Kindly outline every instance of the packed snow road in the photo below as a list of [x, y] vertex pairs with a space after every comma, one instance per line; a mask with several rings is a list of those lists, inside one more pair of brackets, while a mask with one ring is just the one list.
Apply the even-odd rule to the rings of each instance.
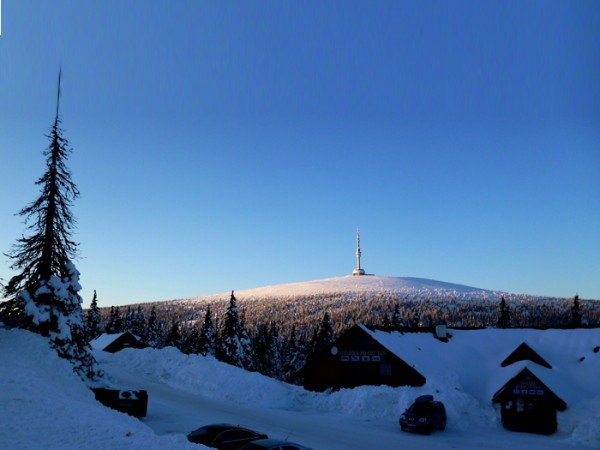
[[[338, 413], [302, 410], [270, 409], [260, 405], [253, 407], [241, 404], [232, 398], [215, 399], [200, 394], [183, 391], [149, 375], [128, 371], [108, 358], [104, 362], [104, 369], [117, 384], [137, 389], [146, 389], [149, 393], [148, 415], [143, 421], [159, 435], [185, 434], [202, 425], [223, 422], [238, 424], [267, 433], [271, 437], [285, 439], [323, 450], [420, 449], [540, 449], [565, 448], [564, 444], [552, 437], [507, 432], [497, 427], [468, 431], [454, 429], [450, 424], [445, 432], [438, 432], [426, 437], [400, 432], [396, 416], [383, 420], [353, 418], [342, 411]], [[272, 395], [266, 391], [265, 396]]]

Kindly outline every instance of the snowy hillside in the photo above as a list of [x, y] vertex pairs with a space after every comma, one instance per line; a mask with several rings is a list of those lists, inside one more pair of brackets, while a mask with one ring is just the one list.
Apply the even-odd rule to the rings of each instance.
[[[418, 296], [425, 294], [433, 295], [440, 294], [469, 294], [475, 297], [487, 296], [493, 293], [487, 290], [456, 284], [421, 278], [382, 276], [371, 275], [361, 276], [344, 276], [304, 282], [290, 283], [261, 287], [247, 290], [235, 291], [236, 297], [240, 299], [257, 298], [273, 298], [285, 296], [298, 296], [317, 295], [337, 293], [371, 293], [384, 292], [414, 295]], [[220, 293], [199, 298], [207, 299], [218, 298], [228, 295], [228, 293]]]
[[0, 367], [0, 449], [33, 449], [79, 450], [88, 449], [197, 449], [205, 447], [191, 444], [183, 435], [158, 436], [147, 426], [132, 417], [106, 408], [96, 401], [92, 393], [73, 372], [70, 363], [58, 357], [55, 351], [49, 348], [47, 340], [37, 335], [21, 330], [6, 330], [0, 327], [0, 353], [2, 360]]

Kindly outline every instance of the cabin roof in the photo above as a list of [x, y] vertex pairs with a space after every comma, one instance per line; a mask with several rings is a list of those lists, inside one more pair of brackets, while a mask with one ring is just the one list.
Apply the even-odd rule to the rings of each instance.
[[[493, 329], [465, 330], [447, 329], [451, 336], [447, 344], [434, 338], [433, 333], [392, 331], [387, 332], [358, 325], [368, 334], [427, 378], [427, 383], [434, 383], [439, 380], [455, 379], [455, 388], [466, 392], [483, 401], [490, 401], [499, 388], [526, 367], [559, 397], [568, 403], [578, 402], [600, 394], [600, 383], [595, 382], [600, 371], [600, 353], [593, 353], [593, 349], [600, 340], [600, 328], [588, 329], [553, 329], [547, 330], [525, 329]], [[500, 363], [524, 341], [552, 361], [554, 368], [549, 369], [526, 359], [501, 368]]]
[[126, 332], [108, 334], [110, 333], [104, 333], [95, 339], [90, 342], [90, 346], [95, 350], [103, 350], [109, 345], [125, 334], [129, 334], [139, 341], [142, 340], [128, 331], [124, 331]]
[[552, 367], [550, 363], [548, 362], [537, 352], [529, 345], [526, 342], [522, 342], [519, 346], [512, 351], [500, 364], [503, 367], [505, 367], [515, 363], [516, 362], [524, 360], [528, 360], [541, 366], [551, 369]]

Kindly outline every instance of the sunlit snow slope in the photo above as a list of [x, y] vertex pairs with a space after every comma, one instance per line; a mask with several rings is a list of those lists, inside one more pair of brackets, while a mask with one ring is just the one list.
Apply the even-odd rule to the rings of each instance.
[[[290, 283], [268, 286], [246, 290], [235, 291], [236, 297], [241, 299], [246, 298], [262, 298], [288, 296], [298, 296], [319, 294], [352, 292], [356, 293], [385, 291], [406, 294], [446, 294], [454, 292], [458, 294], [464, 294], [469, 293], [482, 295], [491, 294], [491, 291], [468, 286], [427, 279], [421, 278], [366, 275], [362, 276], [353, 276], [349, 275], [305, 282]], [[222, 297], [226, 294], [215, 294], [203, 298]]]

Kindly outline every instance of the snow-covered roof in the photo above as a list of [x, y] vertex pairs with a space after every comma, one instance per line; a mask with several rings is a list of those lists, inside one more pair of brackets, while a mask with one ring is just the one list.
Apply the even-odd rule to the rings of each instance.
[[[484, 402], [489, 402], [496, 391], [519, 372], [526, 367], [568, 404], [580, 401], [595, 395], [600, 395], [600, 385], [597, 381], [597, 376], [600, 372], [600, 353], [594, 353], [593, 348], [600, 344], [600, 329], [545, 330], [517, 329], [448, 330], [452, 336], [447, 344], [435, 339], [432, 333], [404, 333], [373, 330], [361, 325], [362, 329], [390, 351], [412, 366], [427, 378], [427, 383], [440, 381], [446, 384], [450, 380], [460, 389], [469, 393]], [[554, 368], [549, 369], [527, 360], [520, 361], [503, 368], [499, 365], [521, 342], [527, 342], [531, 348], [542, 355]]]
[[115, 333], [111, 334], [105, 333], [90, 342], [92, 349], [99, 350], [103, 350], [110, 344], [123, 335], [125, 332]]

